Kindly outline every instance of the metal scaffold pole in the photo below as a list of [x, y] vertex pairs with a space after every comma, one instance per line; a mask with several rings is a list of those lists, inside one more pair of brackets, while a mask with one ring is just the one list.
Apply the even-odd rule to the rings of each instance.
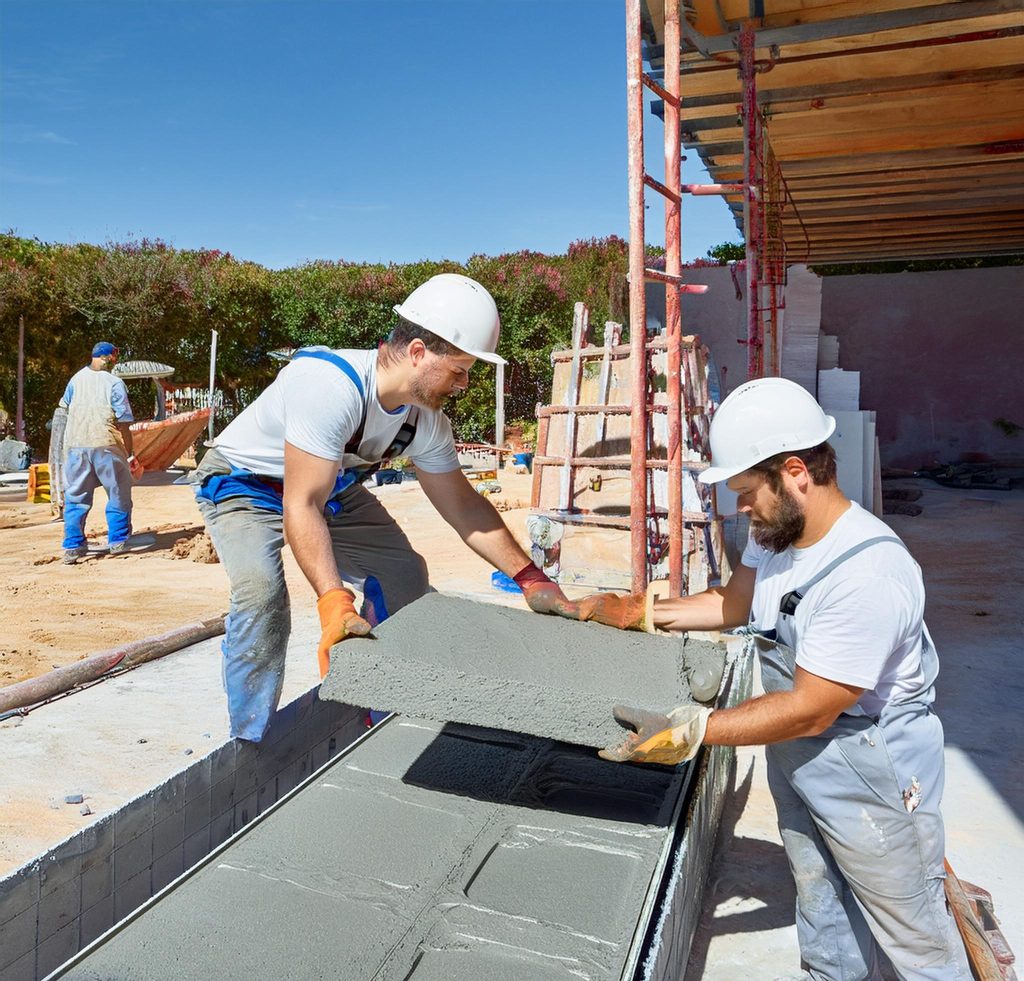
[[647, 584], [647, 499], [648, 492], [647, 453], [648, 436], [645, 271], [643, 100], [640, 0], [626, 0], [628, 175], [630, 222], [629, 253], [629, 318], [632, 382], [630, 437], [631, 441], [630, 464], [631, 484], [630, 507], [631, 587], [633, 592], [644, 592]]

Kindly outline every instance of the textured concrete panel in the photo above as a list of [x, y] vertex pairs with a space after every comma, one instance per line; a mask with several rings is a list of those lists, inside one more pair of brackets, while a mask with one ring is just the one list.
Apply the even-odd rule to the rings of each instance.
[[665, 711], [691, 699], [689, 669], [722, 659], [725, 649], [721, 645], [612, 629], [433, 593], [404, 608], [377, 628], [374, 640], [350, 639], [335, 649], [330, 671], [321, 688], [321, 697], [356, 704], [367, 704], [413, 716], [509, 730], [594, 747], [602, 747], [622, 736], [610, 709], [618, 703]]
[[374, 978], [380, 981], [580, 980], [619, 980], [676, 828], [672, 822], [686, 771], [622, 766], [597, 760], [593, 751], [534, 737], [395, 716], [324, 771], [283, 806], [247, 828], [245, 833], [63, 975], [75, 979], [127, 977], [148, 981], [250, 976], [282, 979], [315, 977]]

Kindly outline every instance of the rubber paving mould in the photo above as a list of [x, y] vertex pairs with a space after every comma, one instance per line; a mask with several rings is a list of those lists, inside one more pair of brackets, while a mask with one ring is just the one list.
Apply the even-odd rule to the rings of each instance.
[[724, 644], [626, 631], [432, 593], [407, 606], [376, 628], [374, 639], [351, 638], [333, 649], [330, 670], [321, 687], [320, 697], [424, 718], [502, 729], [592, 747], [602, 747], [621, 738], [622, 731], [612, 717], [612, 705], [624, 704], [663, 712], [693, 699], [690, 679], [702, 679], [696, 690], [721, 676], [725, 654]]

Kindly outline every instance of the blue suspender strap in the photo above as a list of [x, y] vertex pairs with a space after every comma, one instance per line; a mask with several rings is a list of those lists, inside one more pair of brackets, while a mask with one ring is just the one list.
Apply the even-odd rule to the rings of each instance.
[[353, 367], [348, 361], [331, 351], [315, 349], [300, 349], [292, 355], [292, 360], [303, 358], [313, 358], [329, 362], [346, 374], [356, 387], [361, 398], [365, 397], [362, 381]]

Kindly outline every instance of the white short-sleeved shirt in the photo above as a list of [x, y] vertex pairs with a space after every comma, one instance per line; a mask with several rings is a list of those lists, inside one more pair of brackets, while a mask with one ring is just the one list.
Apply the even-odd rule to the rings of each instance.
[[898, 696], [916, 691], [924, 681], [921, 657], [925, 593], [920, 569], [907, 550], [895, 542], [876, 543], [847, 560], [807, 591], [792, 617], [780, 616], [780, 605], [784, 595], [805, 585], [828, 564], [861, 541], [895, 533], [879, 519], [853, 502], [822, 540], [804, 549], [790, 547], [779, 554], [771, 552], [749, 539], [741, 563], [756, 570], [751, 623], [763, 630], [778, 629], [779, 639], [796, 649], [796, 664], [819, 677], [867, 689], [857, 704], [869, 715], [876, 717], [885, 703]]
[[[362, 383], [366, 399], [366, 421], [357, 454], [344, 452], [363, 418], [363, 401], [352, 379], [334, 363], [316, 358], [296, 358], [282, 369], [273, 383], [219, 434], [215, 444], [233, 466], [268, 477], [284, 478], [284, 442], [322, 459], [337, 461], [340, 470], [379, 462], [411, 412], [408, 405], [388, 413], [377, 398], [376, 351], [316, 349], [340, 356], [352, 366]], [[442, 411], [418, 408], [415, 435], [403, 455], [410, 457], [418, 469], [431, 473], [443, 473], [459, 469], [451, 426]]]

